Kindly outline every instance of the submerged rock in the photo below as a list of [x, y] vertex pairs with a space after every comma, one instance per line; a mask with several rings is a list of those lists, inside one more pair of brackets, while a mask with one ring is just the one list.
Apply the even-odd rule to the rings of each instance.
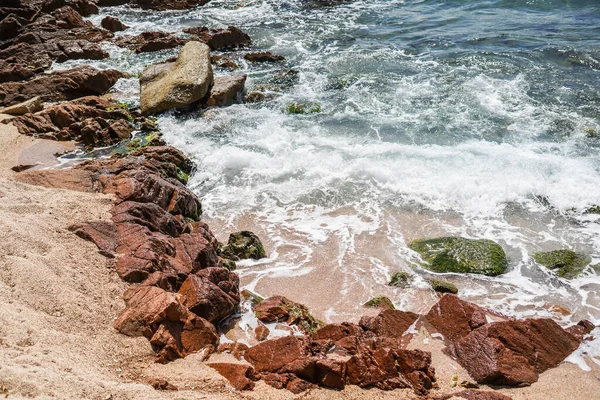
[[476, 240], [459, 237], [442, 237], [433, 239], [421, 239], [413, 241], [408, 245], [411, 249], [419, 253], [426, 263], [424, 266], [432, 271], [439, 272], [473, 273], [494, 276], [504, 273], [508, 265], [508, 261], [504, 251], [501, 246], [491, 240], [483, 239]]
[[396, 308], [393, 304], [390, 299], [384, 296], [379, 296], [368, 301], [362, 306], [372, 308], [389, 309], [393, 310]]
[[189, 42], [184, 46], [175, 62], [162, 67], [150, 66], [145, 69], [140, 82], [141, 86], [140, 103], [141, 112], [145, 115], [156, 113], [179, 107], [187, 106], [200, 100], [208, 94], [213, 82], [213, 74], [210, 59], [210, 48], [205, 44], [198, 42]]
[[437, 280], [433, 279], [435, 280], [430, 280], [429, 282], [434, 291], [435, 291], [439, 293], [448, 293], [457, 294], [458, 292], [458, 288], [453, 284], [449, 282], [441, 280]]
[[568, 279], [574, 278], [580, 274], [586, 266], [591, 263], [591, 258], [584, 254], [565, 249], [547, 252], [538, 252], [534, 254], [535, 261], [551, 270], [557, 270], [556, 272], [558, 276]]
[[405, 288], [409, 286], [411, 278], [409, 274], [406, 272], [400, 271], [402, 272], [397, 272], [393, 274], [390, 281], [388, 285], [396, 287]]
[[249, 231], [241, 231], [230, 234], [228, 244], [222, 248], [221, 255], [226, 258], [236, 261], [243, 259], [254, 259], [256, 260], [267, 257], [261, 241], [255, 234]]
[[282, 61], [286, 58], [282, 57], [284, 56], [274, 55], [270, 52], [255, 52], [251, 53], [248, 53], [244, 55], [245, 59], [251, 62], [277, 62]]

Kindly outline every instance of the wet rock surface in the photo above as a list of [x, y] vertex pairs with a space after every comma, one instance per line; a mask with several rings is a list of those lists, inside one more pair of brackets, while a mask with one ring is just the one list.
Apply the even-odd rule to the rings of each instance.
[[284, 322], [290, 325], [297, 325], [303, 332], [308, 333], [314, 332], [324, 324], [315, 319], [304, 305], [294, 302], [282, 296], [273, 296], [262, 301], [253, 308], [256, 316], [260, 321], [268, 323], [273, 322]]

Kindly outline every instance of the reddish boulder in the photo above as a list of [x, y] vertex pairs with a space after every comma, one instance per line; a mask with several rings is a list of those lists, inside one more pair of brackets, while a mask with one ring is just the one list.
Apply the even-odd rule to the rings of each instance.
[[183, 358], [190, 354], [209, 348], [213, 351], [218, 346], [219, 338], [218, 334], [214, 326], [209, 322], [202, 318], [192, 314], [189, 314], [187, 319], [182, 322], [167, 320], [162, 323], [150, 340], [150, 342], [157, 353], [157, 362], [161, 363], [165, 363], [179, 358]]
[[213, 50], [222, 50], [246, 46], [250, 45], [252, 42], [249, 35], [234, 26], [230, 26], [226, 29], [221, 29], [202, 27], [187, 28], [183, 30], [184, 32], [197, 37], [197, 39], [205, 43]]
[[150, 339], [158, 329], [161, 324], [166, 321], [177, 322], [182, 322], [188, 319], [188, 312], [181, 302], [179, 294], [167, 292], [157, 286], [141, 286], [136, 290], [128, 292], [128, 297], [124, 298], [126, 304], [126, 308], [117, 319], [114, 324], [115, 329], [124, 334], [130, 336], [144, 336]]
[[270, 331], [264, 324], [260, 323], [259, 324], [254, 330], [255, 336], [258, 341], [263, 341], [267, 339], [270, 333]]
[[487, 323], [487, 319], [484, 310], [476, 305], [462, 300], [457, 296], [453, 294], [447, 294], [442, 297], [438, 303], [434, 305], [425, 317], [428, 322], [446, 338], [452, 341], [457, 340], [467, 335], [473, 330]]
[[249, 347], [243, 343], [239, 342], [231, 342], [227, 343], [224, 343], [219, 346], [217, 352], [227, 352], [232, 354], [236, 359], [241, 360], [244, 356], [245, 352], [247, 351]]
[[329, 324], [324, 326], [311, 335], [312, 340], [330, 340], [336, 342], [347, 337], [352, 336], [360, 337], [364, 335], [364, 331], [359, 325], [350, 323], [343, 323], [339, 324]]
[[254, 52], [252, 53], [248, 53], [244, 55], [245, 59], [251, 62], [276, 62], [281, 61], [285, 59], [283, 56], [275, 55], [269, 52]]
[[304, 305], [294, 302], [282, 296], [273, 296], [262, 301], [255, 306], [254, 310], [258, 319], [263, 322], [284, 322], [290, 325], [296, 325], [305, 332], [309, 333], [314, 332], [324, 324], [315, 319]]
[[25, 82], [8, 82], [0, 84], [0, 103], [7, 105], [19, 103], [38, 95], [44, 101], [54, 101], [67, 100], [79, 97], [91, 95], [99, 95], [104, 93], [115, 84], [117, 80], [125, 75], [117, 70], [106, 70], [100, 71], [88, 66], [81, 66], [65, 71], [60, 71]]
[[241, 391], [244, 390], [252, 390], [255, 385], [253, 381], [255, 379], [254, 374], [254, 370], [251, 366], [243, 364], [223, 363], [209, 363], [208, 366], [214, 369], [229, 381], [234, 388]]
[[595, 329], [595, 325], [591, 321], [587, 320], [582, 320], [577, 324], [572, 326], [565, 329], [569, 333], [577, 338], [580, 342], [584, 340], [585, 335], [589, 334], [593, 330]]
[[414, 313], [397, 310], [384, 310], [374, 317], [363, 316], [358, 324], [365, 330], [371, 331], [377, 336], [398, 339], [402, 338], [410, 327], [418, 319], [419, 315]]
[[193, 313], [204, 318], [213, 323], [217, 324], [235, 311], [239, 304], [239, 277], [225, 269], [221, 268], [207, 268], [187, 277], [179, 291], [183, 298], [183, 304]]
[[144, 32], [136, 36], [127, 35], [118, 37], [112, 41], [119, 46], [124, 47], [134, 51], [137, 53], [150, 52], [182, 46], [190, 40], [179, 37], [167, 32]]
[[481, 326], [454, 343], [453, 349], [458, 361], [478, 383], [487, 383], [514, 386], [524, 384], [530, 384], [538, 380], [538, 375], [548, 369], [556, 366], [578, 347], [580, 343], [574, 336], [564, 330], [551, 319], [527, 319], [520, 321], [513, 321], [495, 322]]
[[122, 31], [128, 28], [129, 27], [124, 24], [117, 18], [110, 16], [106, 16], [101, 22], [101, 26], [105, 29], [110, 30], [108, 31], [115, 32]]
[[93, 242], [98, 248], [101, 254], [110, 257], [114, 257], [115, 253], [117, 240], [116, 237], [116, 230], [113, 223], [106, 221], [91, 221], [83, 223], [71, 225], [68, 229], [83, 239]]
[[308, 355], [307, 343], [307, 339], [294, 336], [287, 336], [262, 342], [248, 349], [245, 354], [245, 359], [253, 365], [257, 372], [276, 372], [286, 365], [296, 360], [301, 357]]
[[88, 96], [68, 102], [55, 105], [33, 114], [24, 115], [10, 120], [21, 134], [32, 135], [46, 139], [59, 140], [74, 140], [88, 146], [108, 146], [129, 138], [134, 129], [134, 125], [129, 121], [134, 119], [128, 110], [119, 107], [113, 102], [94, 96]]

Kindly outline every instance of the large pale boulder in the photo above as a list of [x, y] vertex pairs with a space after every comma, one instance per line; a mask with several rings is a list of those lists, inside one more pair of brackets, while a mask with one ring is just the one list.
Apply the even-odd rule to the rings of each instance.
[[209, 92], [213, 84], [213, 73], [210, 58], [210, 47], [203, 43], [193, 41], [187, 43], [180, 52], [176, 62], [158, 68], [152, 65], [146, 68], [140, 80], [141, 86], [140, 106], [142, 114], [146, 115], [192, 104], [205, 97]]

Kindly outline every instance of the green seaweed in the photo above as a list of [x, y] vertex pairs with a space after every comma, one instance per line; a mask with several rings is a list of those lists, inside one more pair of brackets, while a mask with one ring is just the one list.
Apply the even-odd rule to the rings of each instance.
[[267, 256], [261, 241], [254, 233], [247, 231], [243, 231], [239, 232], [233, 233], [229, 236], [228, 244], [221, 249], [221, 256], [236, 261], [242, 259], [253, 259], [258, 260]]
[[448, 293], [457, 294], [458, 292], [458, 288], [453, 284], [449, 282], [440, 280], [437, 280], [433, 279], [435, 280], [430, 280], [429, 282], [434, 291], [441, 293]]
[[483, 239], [476, 240], [459, 237], [442, 237], [431, 239], [419, 239], [414, 241], [409, 244], [409, 248], [419, 253], [425, 262], [425, 268], [437, 272], [444, 272], [467, 273], [481, 274], [489, 276], [496, 276], [504, 273], [508, 265], [508, 261], [505, 253], [501, 246], [491, 240]]
[[321, 106], [317, 103], [311, 102], [305, 103], [295, 102], [287, 105], [285, 109], [288, 114], [302, 114], [317, 113], [321, 112]]
[[581, 273], [585, 267], [591, 263], [591, 258], [585, 254], [579, 253], [566, 249], [561, 249], [548, 252], [538, 252], [534, 254], [534, 259], [538, 264], [542, 265], [551, 270], [557, 270], [557, 275], [566, 279], [572, 279]]
[[395, 307], [391, 301], [390, 299], [385, 296], [379, 296], [370, 300], [365, 303], [364, 304], [365, 307], [373, 308], [390, 309], [395, 309]]

